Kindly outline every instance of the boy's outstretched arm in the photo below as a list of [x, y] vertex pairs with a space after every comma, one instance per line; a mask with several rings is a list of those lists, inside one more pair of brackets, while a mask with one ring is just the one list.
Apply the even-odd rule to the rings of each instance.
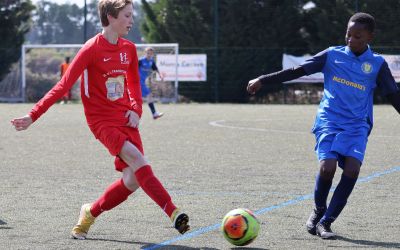
[[272, 73], [265, 75], [263, 75], [249, 81], [247, 86], [247, 90], [249, 94], [254, 94], [261, 89], [262, 85], [265, 85], [271, 83], [281, 83], [295, 79], [307, 75], [307, 74], [303, 67], [299, 66], [300, 67], [287, 69]]
[[393, 93], [386, 96], [387, 97], [389, 101], [399, 114], [400, 114], [400, 91]]
[[400, 90], [392, 74], [386, 61], [384, 61], [378, 73], [377, 80], [377, 85], [380, 89], [382, 94], [386, 97], [399, 114], [400, 112]]
[[11, 120], [11, 124], [14, 126], [17, 131], [25, 130], [33, 123], [32, 118], [28, 115], [26, 115], [26, 116], [18, 118], [13, 118], [15, 119]]

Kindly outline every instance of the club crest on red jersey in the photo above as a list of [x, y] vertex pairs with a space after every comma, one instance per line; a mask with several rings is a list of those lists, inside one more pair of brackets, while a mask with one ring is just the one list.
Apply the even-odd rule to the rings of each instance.
[[127, 53], [125, 52], [121, 52], [120, 54], [120, 58], [121, 64], [129, 64], [129, 59], [128, 61]]

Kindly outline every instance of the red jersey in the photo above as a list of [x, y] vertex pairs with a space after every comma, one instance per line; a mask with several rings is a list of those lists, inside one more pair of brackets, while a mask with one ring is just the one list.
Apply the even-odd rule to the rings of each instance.
[[93, 132], [97, 133], [101, 128], [109, 126], [126, 126], [128, 119], [124, 116], [128, 110], [134, 110], [140, 117], [142, 113], [142, 101], [138, 70], [138, 60], [136, 50], [136, 46], [131, 42], [123, 38], [119, 38], [117, 44], [111, 44], [100, 34], [87, 41], [77, 54], [62, 78], [33, 108], [29, 114], [33, 121], [37, 120], [46, 110], [58, 100], [71, 88], [81, 74], [81, 96], [88, 125]]

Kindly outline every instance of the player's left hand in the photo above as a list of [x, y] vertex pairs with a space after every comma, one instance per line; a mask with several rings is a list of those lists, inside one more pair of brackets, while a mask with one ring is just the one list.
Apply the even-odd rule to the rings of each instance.
[[138, 128], [139, 124], [140, 118], [137, 113], [131, 110], [128, 110], [125, 115], [128, 119], [128, 123], [126, 125], [130, 127], [137, 128]]
[[253, 95], [254, 94], [259, 90], [261, 89], [262, 85], [261, 81], [257, 78], [250, 80], [248, 83], [247, 87], [247, 91], [248, 93]]

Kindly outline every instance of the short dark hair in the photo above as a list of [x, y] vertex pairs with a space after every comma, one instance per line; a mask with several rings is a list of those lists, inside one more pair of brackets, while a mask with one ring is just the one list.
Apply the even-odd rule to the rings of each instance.
[[357, 13], [355, 13], [349, 20], [349, 22], [356, 22], [365, 25], [366, 29], [372, 33], [375, 29], [375, 20], [373, 16], [367, 13], [359, 12]]

